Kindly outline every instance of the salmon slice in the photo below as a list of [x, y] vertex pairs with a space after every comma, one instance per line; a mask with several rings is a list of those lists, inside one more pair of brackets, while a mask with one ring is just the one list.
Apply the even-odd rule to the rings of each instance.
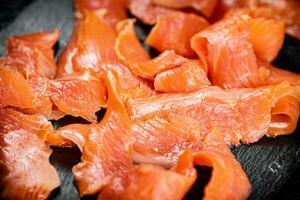
[[[158, 16], [156, 25], [151, 29], [151, 31], [147, 37], [146, 42], [147, 44], [161, 52], [165, 50], [174, 50], [178, 54], [183, 55], [181, 56], [192, 58], [196, 57], [195, 52], [191, 49], [190, 45], [190, 41], [191, 37], [202, 30], [210, 24], [203, 18], [197, 15], [193, 14], [186, 14], [183, 12], [179, 12], [177, 13], [162, 15]], [[167, 35], [170, 37], [165, 37]]]
[[33, 107], [34, 94], [29, 84], [21, 74], [15, 69], [10, 67], [11, 66], [7, 66], [5, 67], [0, 67], [0, 108], [10, 106], [21, 108], [29, 108]]
[[251, 31], [250, 37], [249, 39], [253, 46], [255, 53], [259, 59], [263, 61], [270, 62], [274, 60], [277, 56], [283, 44], [285, 35], [284, 22], [283, 20], [277, 21], [273, 19], [259, 18], [255, 18], [251, 20], [250, 20], [249, 24]]
[[190, 60], [179, 66], [179, 67], [162, 72], [157, 75], [154, 80], [154, 86], [156, 91], [163, 92], [192, 92], [198, 90], [203, 87], [211, 85], [208, 79], [205, 71], [201, 67], [199, 61], [195, 60]]
[[106, 66], [118, 63], [118, 60], [114, 48], [116, 35], [115, 31], [104, 23], [104, 18], [106, 10], [101, 9], [99, 10], [86, 10], [84, 13], [84, 18], [76, 22], [75, 29], [68, 44], [66, 48], [60, 57], [58, 63], [58, 71], [57, 77], [61, 77], [65, 74], [69, 74], [83, 70], [87, 69], [91, 69], [95, 71], [100, 73], [101, 77], [105, 75]]
[[83, 149], [81, 161], [80, 163], [73, 167], [72, 171], [76, 179], [76, 182], [81, 196], [88, 194], [95, 194], [111, 181], [115, 177], [122, 179], [122, 177], [127, 175], [132, 166], [132, 159], [130, 123], [125, 107], [118, 94], [118, 88], [116, 78], [111, 71], [107, 71], [108, 102], [107, 100], [108, 108], [104, 117], [100, 123], [94, 126], [89, 134]]
[[58, 40], [60, 33], [58, 29], [55, 29], [51, 32], [39, 32], [21, 35], [10, 37], [7, 41], [7, 56], [8, 58], [4, 61], [8, 64], [14, 66], [20, 70], [24, 75], [27, 78], [34, 73], [47, 78], [52, 78], [55, 76], [57, 67], [56, 66], [54, 58], [54, 52], [53, 47]]
[[104, 21], [105, 23], [113, 28], [115, 28], [116, 24], [120, 21], [126, 18], [127, 18], [126, 8], [127, 4], [126, 0], [76, 0], [75, 3], [76, 11], [76, 15], [82, 15], [83, 12], [84, 14], [84, 10], [89, 10], [106, 9], [107, 13], [104, 16]]
[[127, 20], [121, 22], [118, 26], [118, 35], [115, 48], [117, 53], [118, 57], [122, 63], [130, 69], [132, 73], [143, 78], [153, 80], [155, 75], [165, 70], [173, 68], [180, 65], [188, 59], [176, 54], [174, 51], [165, 51], [155, 58], [151, 59], [147, 52], [144, 50], [138, 39], [134, 30], [134, 20]]
[[101, 109], [101, 107], [106, 107], [106, 90], [102, 82], [100, 77], [94, 72], [90, 70], [84, 71], [67, 75], [59, 79], [54, 80], [50, 82], [50, 85], [47, 90], [50, 95], [50, 98], [60, 111], [73, 116], [79, 116], [91, 122], [96, 122], [97, 120], [95, 113]]
[[38, 138], [36, 134], [25, 130], [15, 130], [13, 131], [5, 132], [1, 131], [0, 136], [0, 166], [2, 170], [0, 186], [1, 186], [1, 198], [6, 199], [26, 199], [30, 200], [41, 199], [47, 199], [53, 189], [59, 186], [60, 182], [59, 177], [54, 167], [49, 162], [49, 157], [52, 151], [45, 145], [43, 141]]
[[177, 200], [183, 199], [184, 196], [195, 181], [197, 176], [196, 171], [193, 166], [193, 157], [191, 152], [187, 151], [182, 154], [178, 161], [176, 165], [169, 170], [167, 170], [159, 166], [152, 165], [148, 164], [144, 164], [140, 165], [134, 167], [129, 174], [127, 179], [127, 183], [124, 189], [120, 191], [117, 184], [112, 183], [108, 186], [104, 188], [103, 192], [101, 192], [98, 198], [99, 200], [118, 199], [130, 200], [131, 199], [141, 200], [146, 199], [152, 200], [156, 199], [173, 200]]
[[193, 154], [194, 160], [194, 165], [198, 165], [207, 166], [212, 168], [212, 174], [210, 178], [209, 182], [205, 187], [203, 200], [220, 199], [247, 199], [251, 191], [251, 185], [247, 176], [241, 166], [239, 162], [235, 159], [233, 155], [221, 136], [215, 131], [213, 131], [205, 138], [204, 143], [206, 146], [206, 150], [199, 151]]
[[132, 15], [133, 15], [146, 24], [151, 25], [155, 24], [158, 16], [161, 15], [167, 14], [178, 13], [178, 11], [165, 7], [159, 6], [152, 3], [151, 0], [131, 0], [129, 3], [128, 7]]
[[[165, 147], [174, 146], [173, 140], [169, 139], [162, 141], [158, 138], [156, 143], [156, 138], [163, 137], [167, 138], [169, 133], [173, 131], [166, 127], [165, 121], [169, 122], [173, 115], [182, 116], [186, 119], [190, 119], [189, 124], [196, 124], [192, 126], [197, 130], [200, 138], [205, 137], [213, 127], [219, 127], [225, 136], [226, 143], [235, 145], [240, 144], [240, 140], [244, 143], [249, 143], [256, 142], [267, 133], [271, 123], [271, 110], [277, 103], [280, 99], [290, 95], [290, 91], [291, 87], [286, 83], [272, 86], [250, 89], [241, 89], [223, 90], [217, 87], [207, 87], [192, 93], [162, 94], [151, 96], [151, 97], [129, 100], [126, 105], [129, 115], [132, 121], [134, 144], [134, 151], [143, 155], [152, 155], [159, 158], [162, 155], [169, 155], [164, 150]], [[180, 152], [180, 145], [175, 148], [176, 152]], [[165, 160], [173, 161], [166, 156]], [[171, 150], [171, 155], [177, 155]], [[159, 142], [164, 143], [161, 148]], [[181, 144], [176, 141], [175, 144]], [[175, 138], [174, 136], [169, 138]]]
[[0, 110], [0, 133], [5, 133], [22, 129], [27, 131], [31, 133], [32, 134], [37, 134], [40, 139], [44, 141], [47, 137], [47, 135], [52, 133], [53, 129], [52, 125], [51, 124], [44, 116], [36, 114], [37, 115], [27, 115], [15, 110], [8, 108], [3, 108], [1, 109]]
[[217, 3], [217, 0], [193, 0], [189, 1], [175, 0], [152, 0], [153, 3], [157, 5], [163, 6], [175, 9], [192, 8], [201, 13], [206, 17], [210, 17]]
[[76, 145], [82, 153], [82, 151], [86, 141], [86, 139], [91, 131], [91, 130], [94, 125], [95, 124], [71, 124], [66, 126], [62, 127], [48, 135], [47, 136], [46, 142], [48, 145], [60, 147], [73, 147]]
[[224, 19], [216, 23], [194, 36], [191, 41], [191, 47], [195, 50], [204, 66], [208, 66], [208, 75], [213, 85], [217, 85], [223, 88], [232, 88], [255, 87], [262, 85], [265, 85], [265, 80], [268, 75], [266, 71], [258, 67], [256, 58], [252, 44], [248, 41], [250, 33], [248, 28], [250, 19], [249, 15], [242, 14], [240, 15], [234, 15]]

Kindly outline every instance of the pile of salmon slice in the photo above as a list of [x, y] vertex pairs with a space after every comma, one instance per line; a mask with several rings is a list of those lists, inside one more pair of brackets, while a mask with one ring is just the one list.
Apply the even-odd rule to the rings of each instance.
[[[183, 198], [201, 174], [197, 174], [196, 166], [212, 167], [212, 175], [204, 190], [203, 199], [246, 199], [251, 192], [251, 185], [246, 174], [230, 150], [230, 146], [256, 142], [264, 136], [273, 137], [292, 133], [296, 128], [299, 115], [300, 89], [300, 75], [270, 65], [281, 49], [286, 32], [300, 39], [300, 2], [284, 0], [279, 8], [276, 1], [236, 1], [197, 0], [76, 0], [75, 5], [75, 24], [73, 33], [59, 60], [55, 63], [53, 47], [59, 38], [59, 30], [14, 36], [7, 39], [7, 53], [0, 60], [0, 166], [2, 173], [0, 182], [2, 199], [47, 199], [52, 190], [60, 186], [58, 174], [49, 161], [52, 146], [64, 148], [78, 147], [82, 153], [81, 162], [75, 165], [72, 170], [81, 196], [99, 194], [98, 199], [155, 199], [174, 200]], [[134, 26], [137, 20], [153, 27], [144, 42], [160, 53], [155, 57], [151, 57], [137, 36]], [[51, 120], [58, 120], [68, 115], [86, 119], [86, 124], [71, 124], [54, 129]], [[95, 113], [106, 108], [105, 116], [99, 121]], [[136, 19], [128, 18], [128, 10]]]

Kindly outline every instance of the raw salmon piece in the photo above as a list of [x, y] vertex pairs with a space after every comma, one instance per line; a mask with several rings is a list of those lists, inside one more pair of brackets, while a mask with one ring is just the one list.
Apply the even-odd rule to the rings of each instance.
[[106, 10], [101, 9], [99, 10], [86, 10], [84, 13], [84, 18], [77, 21], [73, 34], [70, 39], [66, 48], [60, 57], [58, 63], [58, 71], [57, 77], [61, 77], [65, 74], [69, 74], [80, 71], [86, 69], [91, 69], [100, 73], [103, 77], [105, 74], [106, 66], [118, 63], [118, 60], [114, 48], [115, 43], [116, 35], [115, 31], [104, 23], [104, 18]]
[[176, 68], [165, 71], [160, 73], [155, 77], [154, 82], [154, 86], [156, 91], [163, 92], [191, 92], [199, 89], [206, 86], [209, 86], [210, 84], [205, 71], [201, 67], [198, 60], [190, 60]]
[[152, 3], [151, 0], [130, 0], [129, 5], [130, 6], [128, 6], [131, 13], [133, 15], [146, 24], [151, 25], [155, 24], [158, 16], [161, 15], [174, 13], [178, 13], [178, 11], [165, 7], [159, 6]]
[[[249, 181], [247, 176], [243, 170], [240, 164], [234, 157], [230, 150], [225, 143], [222, 137], [217, 133], [219, 132], [212, 131], [204, 140], [207, 149], [197, 152], [193, 154], [194, 160], [194, 165], [200, 165], [205, 166], [212, 167], [212, 174], [210, 178], [209, 182], [205, 187], [203, 200], [219, 199], [247, 199], [251, 191], [251, 185]], [[201, 174], [198, 175], [201, 176]]]
[[87, 138], [94, 124], [71, 124], [60, 128], [47, 136], [46, 142], [48, 145], [62, 147], [74, 147], [75, 145], [82, 151]]
[[53, 47], [58, 40], [60, 33], [58, 29], [55, 29], [51, 32], [39, 32], [21, 35], [10, 37], [7, 42], [7, 55], [10, 59], [6, 61], [16, 67], [23, 72], [26, 78], [30, 76], [33, 72], [46, 78], [52, 78], [55, 76], [57, 67], [56, 66], [54, 58], [54, 52]]
[[89, 134], [83, 149], [81, 161], [80, 163], [73, 167], [72, 171], [76, 179], [76, 182], [81, 196], [88, 194], [95, 194], [104, 186], [108, 184], [113, 178], [118, 178], [122, 179], [122, 177], [127, 175], [132, 166], [132, 158], [130, 125], [130, 121], [123, 103], [118, 94], [118, 87], [116, 78], [111, 71], [107, 71], [107, 75], [108, 99], [107, 103], [108, 107], [104, 117], [100, 123], [94, 126]]
[[165, 51], [155, 58], [151, 59], [147, 52], [144, 50], [139, 41], [134, 30], [133, 23], [134, 25], [134, 20], [121, 21], [118, 25], [118, 35], [115, 48], [119, 59], [123, 62], [123, 64], [129, 68], [135, 75], [148, 79], [153, 80], [154, 76], [162, 71], [170, 69], [178, 66], [185, 62], [187, 59], [177, 54], [173, 51]]
[[126, 0], [76, 0], [75, 2], [76, 12], [77, 16], [82, 14], [83, 12], [84, 14], [84, 10], [90, 10], [105, 9], [108, 11], [107, 12], [104, 16], [104, 21], [105, 23], [113, 28], [115, 28], [116, 24], [120, 21], [126, 18], [127, 18], [126, 8], [126, 4], [127, 4]]
[[96, 117], [95, 113], [101, 109], [101, 107], [106, 107], [106, 90], [102, 82], [100, 77], [96, 75], [96, 73], [90, 70], [84, 71], [67, 75], [59, 79], [54, 80], [50, 82], [50, 86], [48, 88], [48, 92], [52, 101], [56, 105], [59, 110], [67, 114], [74, 116], [79, 116], [91, 122], [96, 122]]
[[206, 17], [210, 17], [217, 3], [217, 0], [192, 0], [188, 1], [176, 0], [152, 0], [153, 3], [157, 5], [163, 6], [175, 9], [192, 8], [201, 13]]
[[[173, 115], [189, 118], [197, 124], [198, 129], [200, 137], [206, 136], [213, 127], [219, 127], [226, 137], [225, 138], [227, 144], [239, 144], [241, 140], [244, 143], [251, 143], [257, 141], [266, 134], [270, 126], [272, 114], [271, 110], [277, 103], [280, 99], [290, 95], [290, 91], [291, 87], [286, 83], [272, 86], [250, 89], [239, 89], [223, 90], [217, 87], [207, 87], [192, 93], [163, 94], [155, 95], [150, 97], [137, 99], [128, 101], [126, 105], [130, 117], [132, 121], [133, 131], [133, 139], [138, 138], [134, 143], [134, 150], [144, 155], [150, 154], [161, 158], [162, 147], [158, 146], [157, 151], [152, 150], [148, 144], [152, 142], [155, 144], [156, 141], [154, 136], [162, 137], [166, 137], [169, 133], [164, 122], [169, 120]], [[165, 140], [163, 147], [172, 146], [172, 140]], [[155, 120], [160, 118], [160, 121]], [[177, 155], [173, 153], [170, 155]]]
[[157, 199], [172, 200], [179, 200], [183, 198], [195, 181], [197, 176], [196, 171], [193, 166], [193, 157], [190, 151], [185, 151], [181, 156], [178, 161], [176, 165], [169, 170], [167, 170], [159, 166], [152, 165], [148, 164], [144, 164], [136, 166], [132, 169], [128, 176], [127, 182], [124, 189], [120, 191], [120, 188], [113, 182], [101, 192], [98, 198], [100, 200], [106, 200], [118, 199], [129, 200], [131, 199], [142, 200], [146, 199], [151, 200]]
[[156, 25], [153, 27], [146, 40], [147, 44], [161, 52], [165, 50], [174, 50], [178, 54], [183, 56], [192, 58], [196, 56], [195, 52], [191, 49], [190, 45], [190, 41], [191, 37], [202, 30], [210, 24], [203, 18], [194, 14], [186, 14], [183, 12], [179, 12], [177, 13], [169, 14], [158, 16]]
[[33, 103], [35, 96], [29, 84], [21, 74], [15, 69], [10, 67], [11, 66], [8, 66], [4, 67], [0, 67], [0, 108], [10, 106], [21, 108], [30, 108], [34, 106]]
[[59, 177], [54, 167], [49, 162], [49, 157], [52, 151], [34, 133], [24, 130], [13, 130], [15, 131], [3, 132], [1, 130], [0, 137], [0, 166], [2, 170], [0, 186], [2, 188], [1, 193], [1, 198], [6, 199], [26, 199], [30, 200], [41, 199], [47, 199], [53, 189], [59, 186], [60, 182]]
[[38, 135], [38, 136], [41, 140], [45, 141], [46, 138], [48, 134], [52, 133], [53, 129], [52, 125], [51, 124], [44, 116], [36, 114], [37, 115], [27, 115], [15, 110], [8, 108], [4, 108], [0, 109], [0, 133], [5, 133], [22, 129], [34, 134]]
[[241, 15], [234, 15], [224, 19], [208, 27], [208, 28], [194, 36], [191, 41], [191, 47], [195, 50], [204, 66], [208, 66], [208, 75], [213, 85], [217, 85], [223, 88], [232, 88], [255, 87], [265, 84], [265, 80], [267, 75], [265, 70], [261, 70], [257, 65], [257, 61], [252, 44], [248, 41], [250, 32], [249, 31], [249, 22], [250, 18], [249, 15], [243, 14]]

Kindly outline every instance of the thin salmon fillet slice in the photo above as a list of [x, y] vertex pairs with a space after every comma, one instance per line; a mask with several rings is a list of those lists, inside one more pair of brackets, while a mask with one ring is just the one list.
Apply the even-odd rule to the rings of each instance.
[[86, 139], [94, 126], [94, 124], [69, 124], [71, 125], [63, 126], [47, 135], [46, 142], [48, 145], [53, 146], [60, 147], [64, 147], [64, 148], [77, 146], [82, 153], [82, 151], [86, 141]]
[[202, 14], [206, 17], [210, 17], [212, 14], [217, 3], [217, 0], [192, 0], [188, 1], [176, 0], [151, 0], [154, 4], [170, 8], [177, 9], [192, 8]]
[[23, 76], [15, 69], [8, 66], [2, 67], [1, 65], [0, 70], [0, 95], [1, 93], [0, 100], [0, 108], [11, 106], [21, 108], [30, 108], [34, 106], [34, 103], [33, 103], [35, 96], [32, 89], [29, 84]]
[[4, 133], [19, 130], [21, 129], [37, 135], [41, 140], [45, 141], [47, 137], [47, 135], [52, 133], [53, 132], [53, 128], [51, 124], [44, 116], [36, 114], [34, 115], [27, 115], [15, 110], [14, 110], [10, 108], [4, 108], [0, 109], [0, 133]]
[[251, 19], [249, 15], [245, 14], [237, 15], [237, 14], [226, 18], [210, 26], [193, 37], [191, 41], [191, 46], [197, 53], [202, 64], [208, 68], [208, 73], [210, 80], [213, 85], [217, 85], [223, 88], [232, 88], [255, 87], [265, 84], [265, 80], [268, 75], [266, 71], [259, 68], [257, 64], [257, 60], [252, 45], [248, 40], [250, 35], [249, 28], [249, 20]]
[[118, 35], [115, 47], [119, 60], [126, 66], [130, 69], [132, 73], [143, 78], [153, 80], [155, 75], [165, 70], [170, 69], [176, 67], [180, 65], [187, 60], [187, 59], [177, 54], [173, 51], [165, 51], [155, 58], [151, 59], [147, 52], [143, 48], [138, 39], [133, 26], [135, 21], [131, 19], [120, 22], [118, 25]]
[[135, 166], [133, 168], [130, 172], [126, 181], [126, 184], [124, 189], [120, 191], [116, 184], [115, 185], [113, 181], [109, 186], [106, 186], [100, 194], [98, 198], [99, 200], [118, 199], [128, 200], [133, 199], [139, 200], [146, 199], [152, 200], [156, 199], [175, 200], [179, 200], [183, 198], [195, 181], [197, 176], [196, 171], [193, 166], [193, 157], [190, 151], [185, 151], [181, 156], [175, 166], [168, 170], [159, 166], [147, 164], [143, 164]]
[[60, 57], [58, 63], [58, 68], [57, 77], [62, 77], [66, 74], [69, 74], [87, 69], [91, 69], [95, 71], [100, 73], [101, 77], [105, 75], [106, 66], [118, 63], [118, 60], [114, 48], [116, 35], [115, 30], [105, 24], [104, 18], [106, 11], [105, 9], [99, 9], [97, 10], [85, 10], [83, 19], [76, 20], [75, 28], [66, 48]]
[[211, 84], [210, 83], [207, 77], [206, 73], [203, 68], [201, 68], [200, 62], [197, 60], [190, 60], [179, 66], [179, 67], [162, 72], [157, 75], [156, 76], [154, 80], [154, 87], [156, 91], [163, 92], [192, 92], [198, 90], [203, 87], [209, 86]]
[[42, 76], [46, 78], [53, 78], [56, 74], [56, 69], [57, 69], [54, 58], [54, 52], [53, 47], [59, 39], [60, 33], [58, 29], [55, 29], [51, 32], [39, 32], [21, 35], [14, 36], [10, 37], [7, 41], [7, 56], [1, 59], [6, 59], [2, 61], [17, 68], [23, 74], [26, 79], [32, 75], [37, 75]]
[[[176, 151], [179, 152], [183, 149], [176, 145], [178, 141], [173, 144], [174, 139], [166, 139], [160, 147], [160, 138], [167, 137], [172, 131], [166, 122], [169, 122], [173, 115], [183, 118], [190, 119], [189, 124], [193, 124], [197, 134], [200, 139], [206, 136], [213, 127], [218, 127], [224, 133], [226, 144], [237, 145], [241, 142], [246, 143], [251, 143], [255, 142], [268, 133], [268, 130], [272, 122], [272, 116], [271, 109], [275, 107], [279, 100], [290, 95], [291, 86], [287, 83], [271, 86], [252, 89], [239, 89], [223, 90], [217, 87], [207, 87], [195, 92], [191, 93], [161, 94], [139, 99], [129, 100], [126, 105], [130, 117], [132, 121], [134, 144], [134, 151], [142, 155], [151, 155], [155, 158], [160, 158], [162, 154], [165, 155], [170, 151], [171, 155], [175, 155], [175, 158], [164, 156], [164, 160], [172, 161], [176, 160]], [[170, 150], [164, 152], [164, 148], [169, 146], [179, 147], [175, 151]], [[283, 128], [281, 134], [284, 134]], [[188, 137], [182, 137], [187, 139]]]
[[111, 181], [114, 177], [121, 178], [127, 175], [132, 166], [132, 154], [130, 126], [130, 121], [123, 103], [119, 96], [116, 76], [111, 71], [107, 71], [107, 75], [108, 99], [107, 103], [108, 107], [104, 117], [100, 123], [94, 126], [89, 134], [84, 146], [80, 163], [74, 166], [72, 170], [81, 196], [88, 194], [95, 194]]
[[[178, 54], [184, 56], [184, 57], [195, 58], [196, 56], [195, 52], [191, 49], [190, 45], [190, 41], [191, 37], [202, 30], [210, 24], [204, 19], [204, 18], [194, 14], [187, 14], [183, 12], [176, 13], [163, 15], [158, 16], [157, 22], [147, 37], [146, 42], [147, 44], [161, 52], [165, 50], [174, 50]], [[165, 36], [168, 35], [168, 37]]]
[[146, 24], [151, 25], [155, 24], [158, 16], [166, 14], [178, 13], [178, 11], [165, 7], [160, 6], [156, 5], [149, 0], [131, 0], [129, 3], [128, 7], [132, 15], [133, 15]]
[[102, 82], [100, 77], [92, 70], [87, 70], [80, 72], [71, 74], [55, 80], [51, 81], [49, 86], [47, 90], [51, 99], [58, 109], [63, 112], [70, 115], [78, 117], [79, 116], [91, 122], [96, 122], [97, 120], [95, 113], [101, 109], [101, 107], [106, 107], [106, 89]]
[[104, 16], [104, 21], [105, 23], [113, 28], [115, 28], [116, 24], [120, 21], [126, 18], [127, 18], [126, 7], [127, 2], [124, 0], [76, 0], [75, 3], [76, 13], [75, 13], [77, 17], [81, 17], [85, 11], [85, 10], [89, 10], [106, 9], [106, 13], [107, 12]]
[[59, 177], [54, 167], [49, 163], [49, 157], [52, 151], [49, 147], [32, 132], [25, 130], [15, 130], [6, 132], [1, 131], [0, 136], [0, 166], [2, 170], [0, 185], [1, 187], [1, 198], [6, 199], [26, 199], [30, 200], [41, 199], [46, 199], [55, 188], [59, 186], [60, 182]]

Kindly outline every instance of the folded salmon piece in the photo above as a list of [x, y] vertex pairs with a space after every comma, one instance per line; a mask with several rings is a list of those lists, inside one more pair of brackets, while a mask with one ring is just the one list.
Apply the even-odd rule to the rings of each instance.
[[212, 14], [217, 3], [217, 0], [192, 0], [188, 1], [176, 0], [151, 0], [154, 4], [167, 7], [169, 8], [178, 9], [191, 8], [197, 11], [202, 14], [206, 17], [210, 17]]
[[197, 175], [194, 165], [207, 166], [212, 168], [212, 175], [209, 182], [204, 189], [204, 195], [203, 199], [209, 200], [212, 199], [245, 199], [249, 196], [251, 189], [251, 185], [246, 175], [238, 161], [234, 157], [221, 136], [212, 131], [204, 140], [205, 145], [205, 149], [196, 152], [192, 154], [191, 151], [187, 150], [180, 156], [175, 166], [174, 166], [168, 170], [155, 165], [145, 164], [138, 165], [133, 167], [124, 183], [126, 184], [123, 188], [116, 184], [117, 180], [113, 181], [103, 189], [98, 198], [99, 200], [114, 199], [135, 199], [139, 200], [146, 199], [160, 199], [162, 198], [168, 200], [178, 199], [183, 199], [188, 191], [192, 186], [196, 179]]
[[209, 86], [210, 84], [206, 74], [205, 69], [202, 68], [199, 61], [197, 60], [189, 60], [177, 68], [172, 69], [162, 72], [157, 75], [156, 76], [154, 80], [154, 87], [156, 91], [163, 92], [192, 92], [198, 90], [203, 87]]
[[156, 49], [161, 52], [165, 50], [174, 50], [176, 53], [185, 57], [193, 58], [196, 57], [195, 52], [191, 49], [190, 44], [190, 40], [193, 35], [199, 32], [210, 24], [202, 17], [194, 14], [187, 14], [183, 12], [179, 12], [175, 13], [158, 16], [156, 25], [152, 28], [145, 42], [152, 47]]
[[128, 7], [132, 15], [133, 15], [146, 24], [151, 25], [155, 24], [158, 16], [166, 14], [178, 13], [178, 11], [165, 7], [157, 5], [156, 5], [150, 1], [152, 0], [130, 0]]
[[250, 8], [252, 13], [253, 13], [257, 16], [264, 17], [271, 19], [284, 20], [286, 23], [286, 27], [285, 29], [287, 33], [299, 39], [300, 39], [300, 20], [299, 16], [300, 12], [300, 2], [292, 0], [282, 0], [279, 2], [275, 1], [255, 0], [250, 1], [236, 0], [230, 1], [222, 0], [218, 2], [218, 3], [212, 17], [214, 21], [221, 19], [227, 11], [233, 8]]
[[106, 9], [106, 13], [104, 16], [104, 21], [105, 23], [113, 28], [115, 28], [116, 24], [120, 21], [126, 18], [127, 18], [126, 8], [127, 4], [127, 0], [75, 0], [75, 4], [76, 12], [77, 17], [81, 17], [85, 11], [85, 10], [89, 10]]
[[130, 121], [123, 103], [118, 94], [118, 87], [116, 77], [111, 71], [107, 71], [108, 101], [107, 102], [108, 108], [102, 121], [92, 127], [85, 144], [83, 148], [81, 162], [72, 168], [81, 197], [82, 196], [88, 194], [95, 194], [111, 181], [114, 178], [122, 179], [123, 176], [126, 176], [133, 164], [132, 157], [132, 149], [131, 144], [132, 142], [130, 130]]
[[242, 14], [232, 15], [210, 26], [194, 36], [191, 41], [191, 45], [198, 55], [200, 60], [204, 66], [207, 66], [209, 78], [213, 85], [217, 85], [223, 88], [232, 88], [255, 87], [266, 84], [266, 78], [268, 74], [266, 71], [258, 67], [256, 57], [252, 45], [249, 41], [250, 32], [249, 29], [249, 24], [250, 16], [242, 13]]
[[118, 188], [118, 185], [113, 182], [109, 185], [105, 187], [98, 197], [99, 200], [106, 200], [121, 199], [125, 200], [134, 199], [138, 200], [147, 199], [151, 200], [158, 199], [173, 200], [177, 200], [183, 199], [184, 196], [192, 186], [196, 179], [197, 175], [196, 171], [193, 166], [193, 157], [190, 151], [185, 151], [181, 156], [175, 166], [168, 170], [159, 166], [147, 164], [135, 165], [128, 175], [125, 187], [122, 189]]
[[18, 130], [25, 130], [32, 134], [33, 135], [34, 134], [38, 136], [41, 140], [45, 141], [48, 135], [52, 133], [53, 132], [53, 128], [50, 122], [42, 115], [37, 114], [33, 115], [27, 115], [20, 112], [12, 109], [10, 108], [1, 108], [0, 111], [0, 133], [5, 133]]
[[1, 66], [0, 69], [0, 107], [1, 108], [9, 106], [21, 108], [30, 108], [34, 106], [33, 101], [35, 97], [34, 93], [27, 80], [15, 69], [8, 66]]
[[[47, 147], [43, 141], [39, 139], [35, 133], [25, 129], [19, 129], [17, 130], [0, 132], [0, 167], [2, 170], [0, 183], [1, 193], [1, 198], [6, 199], [26, 199], [30, 200], [39, 199], [47, 199], [53, 189], [59, 186], [60, 182], [59, 177], [54, 167], [49, 163], [49, 157], [52, 151], [49, 147]], [[10, 124], [6, 124], [8, 127]]]
[[134, 20], [126, 20], [119, 23], [117, 28], [118, 30], [118, 35], [115, 47], [117, 55], [120, 61], [131, 70], [131, 72], [140, 77], [148, 79], [153, 80], [155, 75], [161, 72], [178, 66], [185, 62], [187, 59], [177, 54], [173, 51], [165, 51], [155, 58], [151, 59], [147, 52], [143, 48], [141, 44], [138, 39], [133, 27], [134, 23]]
[[55, 76], [57, 67], [56, 66], [54, 58], [54, 52], [53, 47], [58, 40], [60, 34], [59, 30], [55, 29], [51, 32], [39, 32], [21, 35], [14, 36], [10, 37], [7, 41], [7, 55], [1, 59], [0, 64], [4, 63], [7, 65], [12, 66], [16, 68], [23, 74], [26, 79], [33, 75], [37, 74], [43, 77], [48, 78], [52, 78]]
[[50, 81], [47, 91], [54, 105], [56, 105], [58, 109], [66, 114], [74, 116], [79, 116], [91, 122], [96, 122], [97, 120], [95, 113], [101, 109], [101, 107], [106, 107], [106, 89], [101, 80], [101, 77], [91, 70], [87, 70], [76, 73], [66, 75], [61, 78]]
[[[291, 88], [287, 82], [277, 85], [251, 89], [239, 89], [223, 90], [217, 87], [207, 87], [192, 93], [160, 94], [145, 98], [134, 99], [127, 102], [126, 107], [132, 122], [132, 131], [134, 143], [133, 148], [135, 152], [135, 160], [145, 162], [144, 156], [152, 162], [159, 163], [161, 159], [166, 164], [174, 163], [182, 150], [187, 148], [196, 150], [202, 147], [196, 144], [198, 140], [202, 141], [213, 127], [219, 127], [225, 138], [226, 144], [237, 145], [241, 143], [251, 143], [255, 142], [268, 133], [269, 128], [275, 126], [281, 121], [285, 126], [277, 127], [277, 133], [284, 134], [290, 133], [290, 130], [285, 130], [286, 126], [291, 126], [295, 127], [294, 121], [286, 120], [294, 117], [288, 113], [282, 112], [282, 118], [274, 117], [277, 113], [275, 109], [285, 97], [291, 96]], [[291, 107], [294, 109], [299, 109], [299, 107]]]
[[60, 57], [58, 63], [58, 71], [57, 77], [61, 77], [65, 74], [69, 74], [80, 71], [86, 69], [91, 69], [97, 72], [102, 76], [106, 75], [105, 74], [106, 66], [118, 63], [118, 60], [114, 49], [116, 34], [113, 28], [106, 25], [104, 21], [104, 18], [106, 11], [105, 9], [100, 9], [96, 10], [85, 10], [83, 18], [76, 21], [75, 28], [66, 48]]

